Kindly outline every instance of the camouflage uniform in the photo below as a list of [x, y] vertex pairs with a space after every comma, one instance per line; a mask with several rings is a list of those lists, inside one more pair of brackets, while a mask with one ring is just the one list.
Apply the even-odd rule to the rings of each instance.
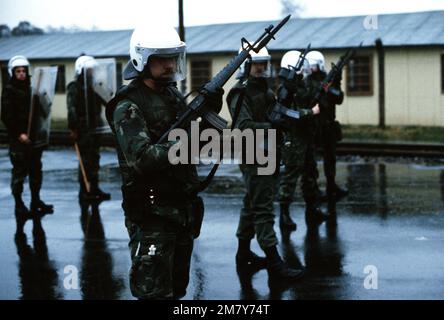
[[[318, 120], [317, 140], [317, 144], [323, 148], [324, 172], [327, 182], [327, 189], [332, 189], [337, 186], [335, 182], [336, 170], [336, 145], [337, 141], [341, 140], [341, 130], [339, 122], [336, 121], [336, 110], [335, 106], [341, 104], [343, 100], [343, 92], [341, 91], [340, 78], [334, 81], [327, 94], [321, 97], [320, 106], [322, 111]], [[326, 77], [326, 72], [317, 72], [309, 76], [311, 90], [315, 90]]]
[[24, 181], [29, 174], [29, 184], [33, 201], [40, 200], [39, 196], [42, 183], [42, 164], [41, 159], [44, 147], [35, 148], [32, 142], [41, 128], [38, 128], [39, 123], [36, 119], [39, 112], [43, 112], [40, 104], [36, 98], [36, 102], [30, 136], [31, 144], [20, 143], [18, 139], [21, 134], [26, 134], [28, 129], [28, 125], [31, 102], [31, 87], [29, 81], [19, 81], [13, 78], [6, 85], [2, 92], [2, 113], [1, 118], [7, 129], [9, 140], [9, 155], [13, 167], [12, 172], [11, 187], [12, 193], [16, 200], [21, 200]]
[[[78, 135], [77, 142], [85, 169], [87, 177], [93, 191], [98, 188], [100, 163], [100, 142], [99, 135], [93, 131], [102, 126], [101, 116], [102, 106], [105, 102], [96, 94], [90, 86], [88, 86], [87, 94], [88, 110], [88, 114], [86, 110], [83, 77], [81, 74], [77, 80], [68, 84], [67, 89], [68, 126], [71, 131], [77, 131]], [[79, 165], [78, 174], [78, 178], [81, 192], [87, 192], [85, 187], [81, 171]]]
[[[275, 215], [273, 208], [274, 192], [278, 171], [278, 165], [275, 174], [271, 175], [258, 175], [257, 171], [259, 164], [241, 164], [240, 167], [247, 190], [243, 200], [243, 207], [241, 211], [238, 228], [236, 234], [239, 239], [246, 240], [251, 240], [256, 234], [258, 243], [264, 251], [268, 248], [276, 246], [278, 242], [273, 228]], [[266, 80], [258, 78], [249, 78], [242, 106], [235, 126], [241, 130], [250, 129], [270, 129], [273, 127], [266, 116], [273, 106], [275, 102], [275, 98], [273, 92], [269, 88]], [[233, 115], [240, 90], [240, 82], [231, 89], [228, 95], [227, 100], [232, 115]]]
[[[304, 199], [307, 204], [315, 204], [318, 190], [316, 181], [317, 177], [317, 171], [315, 157], [315, 123], [313, 118], [308, 117], [299, 120], [299, 123], [294, 125], [286, 132], [282, 149], [282, 159], [285, 167], [280, 177], [279, 196], [279, 200], [281, 204], [290, 204], [293, 200], [294, 194], [298, 180], [302, 175], [302, 190]], [[294, 109], [306, 112], [310, 109], [308, 106], [310, 102], [310, 93], [307, 89], [305, 83], [301, 80], [296, 90], [292, 104]]]
[[170, 85], [159, 91], [155, 91], [145, 85], [142, 80], [137, 79], [121, 89], [107, 107], [107, 117], [117, 142], [117, 151], [122, 177], [123, 208], [126, 216], [125, 222], [130, 238], [129, 246], [131, 252], [132, 266], [130, 272], [130, 285], [133, 296], [143, 299], [164, 299], [177, 298], [185, 295], [189, 279], [190, 262], [193, 245], [193, 202], [196, 201], [199, 182], [195, 165], [171, 165], [168, 160], [168, 151], [173, 143], [156, 144], [156, 142], [175, 120], [179, 112], [185, 107], [182, 96], [175, 86]]

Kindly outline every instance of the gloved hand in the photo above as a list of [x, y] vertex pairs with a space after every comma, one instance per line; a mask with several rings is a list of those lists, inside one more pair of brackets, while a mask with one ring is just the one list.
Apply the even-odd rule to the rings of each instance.
[[207, 104], [214, 112], [218, 113], [221, 111], [223, 102], [222, 99], [223, 99], [224, 89], [222, 88], [218, 88], [214, 91], [205, 91], [204, 96], [205, 94], [205, 100]]

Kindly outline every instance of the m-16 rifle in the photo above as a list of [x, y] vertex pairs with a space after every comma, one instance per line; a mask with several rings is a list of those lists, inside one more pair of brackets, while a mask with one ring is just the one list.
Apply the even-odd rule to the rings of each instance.
[[[284, 105], [286, 101], [289, 101], [292, 94], [284, 85], [279, 90], [277, 102], [269, 114], [269, 120], [273, 123], [279, 123], [283, 117], [291, 121], [293, 120], [297, 120], [311, 113], [307, 111], [307, 113], [296, 110], [291, 109]], [[281, 69], [279, 76], [284, 81], [292, 82], [297, 81], [297, 78], [299, 75], [304, 63], [306, 55], [310, 49], [311, 45], [310, 43], [300, 56], [295, 66], [290, 65], [285, 69]]]
[[[340, 78], [343, 69], [354, 56], [356, 54], [357, 48], [347, 50], [345, 54], [341, 56], [336, 64], [332, 62], [332, 68], [316, 90], [316, 93], [309, 106], [314, 106], [319, 103], [319, 101], [322, 95], [328, 92], [330, 88], [336, 79]], [[358, 48], [362, 47], [362, 41], [361, 43]]]
[[[287, 22], [290, 16], [290, 15], [283, 19], [274, 30], [272, 25], [265, 29], [265, 31], [253, 45], [250, 44], [242, 37], [242, 46], [244, 49], [212, 80], [216, 78], [227, 68], [231, 69], [230, 64], [237, 65], [237, 66], [230, 74], [229, 78], [240, 65], [247, 59], [243, 76], [240, 80], [242, 84], [241, 90], [237, 101], [233, 115], [231, 129], [234, 129], [241, 109], [245, 94], [248, 79], [251, 69], [251, 65], [252, 63], [249, 51], [259, 52], [272, 38], [274, 39], [273, 35]], [[200, 192], [207, 188], [214, 176], [220, 164], [216, 163], [212, 168], [206, 178], [200, 182], [200, 186], [198, 190]], [[243, 47], [245, 43], [248, 47]], [[263, 37], [267, 35], [267, 37]]]
[[273, 39], [275, 35], [285, 24], [290, 19], [290, 15], [287, 15], [275, 28], [272, 24], [266, 28], [264, 32], [255, 42], [251, 44], [245, 38], [241, 38], [243, 50], [239, 52], [237, 56], [232, 59], [217, 75], [200, 90], [198, 95], [187, 105], [187, 109], [169, 129], [162, 135], [157, 143], [163, 143], [167, 141], [169, 132], [177, 128], [188, 128], [191, 122], [199, 118], [200, 117], [204, 119], [214, 128], [220, 132], [227, 127], [227, 121], [219, 116], [216, 112], [212, 111], [207, 105], [206, 100], [207, 93], [214, 92], [222, 87], [247, 58], [250, 51], [258, 52]]

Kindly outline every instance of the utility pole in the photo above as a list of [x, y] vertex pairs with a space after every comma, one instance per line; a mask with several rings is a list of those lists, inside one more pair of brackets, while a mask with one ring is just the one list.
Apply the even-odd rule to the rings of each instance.
[[379, 80], [378, 78], [379, 95], [378, 99], [379, 105], [379, 122], [378, 127], [385, 130], [385, 64], [384, 47], [381, 39], [379, 38], [375, 41], [376, 45], [376, 49], [378, 57], [378, 68]]
[[[184, 24], [183, 5], [183, 0], [178, 0], [179, 16], [179, 34], [180, 38], [184, 43], [185, 41], [185, 31]], [[181, 90], [182, 94], [186, 95], [186, 79], [182, 81], [181, 82]]]

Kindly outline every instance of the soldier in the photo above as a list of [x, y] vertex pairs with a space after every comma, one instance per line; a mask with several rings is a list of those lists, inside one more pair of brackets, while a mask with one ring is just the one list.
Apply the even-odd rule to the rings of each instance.
[[[13, 56], [8, 63], [8, 71], [10, 79], [2, 91], [2, 113], [1, 118], [7, 129], [9, 140], [9, 154], [12, 165], [12, 173], [11, 188], [15, 201], [15, 212], [17, 223], [17, 231], [20, 233], [26, 220], [30, 215], [29, 209], [27, 208], [22, 199], [23, 186], [25, 178], [29, 175], [29, 183], [31, 194], [31, 201], [30, 208], [32, 212], [42, 215], [49, 213], [53, 213], [53, 205], [45, 204], [40, 198], [40, 191], [42, 183], [42, 165], [41, 158], [45, 146], [34, 147], [36, 133], [40, 131], [41, 122], [35, 121], [42, 108], [39, 101], [38, 96], [33, 96], [31, 88], [29, 71], [30, 65], [27, 59], [23, 56]], [[31, 99], [34, 99], [34, 112], [30, 113], [31, 107]]]
[[[283, 261], [278, 252], [277, 247], [278, 241], [273, 227], [274, 223], [274, 213], [273, 208], [274, 188], [279, 168], [277, 165], [276, 172], [272, 175], [258, 175], [259, 164], [254, 164], [241, 164], [240, 167], [247, 191], [244, 197], [236, 236], [238, 237], [238, 249], [236, 255], [237, 266], [251, 266], [257, 268], [267, 267], [270, 277], [291, 280], [299, 279], [303, 274], [302, 270], [289, 268]], [[235, 126], [240, 130], [251, 129], [272, 129], [273, 125], [268, 119], [267, 115], [275, 103], [275, 97], [268, 85], [267, 81], [271, 73], [270, 62], [271, 58], [266, 48], [262, 48], [258, 53], [251, 53], [251, 72], [247, 82], [245, 94]], [[241, 80], [229, 92], [227, 99], [231, 115], [234, 115], [242, 87]], [[255, 235], [261, 248], [265, 253], [266, 258], [260, 257], [250, 250], [250, 243]], [[242, 79], [246, 68], [244, 62], [237, 77]]]
[[[313, 227], [319, 225], [328, 218], [320, 209], [318, 205], [317, 166], [315, 159], [315, 123], [313, 117], [308, 117], [300, 119], [298, 125], [293, 125], [286, 131], [282, 151], [282, 158], [284, 166], [284, 170], [280, 178], [279, 192], [280, 212], [280, 226], [290, 230], [296, 230], [297, 226], [290, 216], [289, 207], [294, 198], [294, 194], [298, 179], [302, 176], [302, 192], [306, 206], [305, 215], [305, 220], [308, 227]], [[310, 72], [307, 64], [303, 67], [302, 72], [291, 81], [282, 76], [290, 72], [290, 66], [294, 66], [300, 54], [298, 51], [296, 55], [290, 51], [281, 59], [281, 69], [280, 73], [281, 83], [278, 89], [278, 94], [285, 89], [291, 94], [289, 96], [292, 101], [285, 102], [291, 105], [293, 109], [298, 110], [302, 113], [305, 113], [311, 109], [310, 104], [311, 97], [306, 85], [304, 77]]]
[[[132, 262], [130, 273], [130, 287], [133, 295], [140, 299], [176, 299], [184, 296], [188, 285], [190, 264], [194, 238], [193, 221], [195, 217], [194, 204], [202, 204], [197, 192], [200, 185], [195, 165], [187, 164], [172, 165], [168, 159], [169, 148], [176, 142], [156, 143], [175, 121], [178, 114], [185, 110], [186, 106], [182, 95], [176, 87], [176, 82], [186, 78], [186, 44], [182, 42], [173, 27], [153, 26], [146, 25], [134, 30], [130, 43], [130, 60], [124, 70], [124, 79], [134, 79], [130, 84], [121, 88], [107, 107], [107, 119], [116, 138], [118, 156], [123, 182], [122, 191], [126, 225], [130, 239], [129, 244]], [[222, 106], [222, 98], [223, 90], [207, 94], [207, 103], [214, 111], [219, 112]]]
[[[75, 80], [68, 84], [67, 89], [68, 125], [71, 132], [71, 136], [76, 143], [78, 147], [80, 155], [80, 163], [78, 171], [78, 178], [80, 186], [79, 198], [83, 200], [110, 200], [110, 194], [104, 192], [99, 188], [100, 146], [99, 133], [97, 129], [101, 126], [101, 119], [102, 105], [106, 104], [104, 100], [94, 91], [91, 80], [92, 70], [96, 63], [94, 57], [83, 55], [78, 58], [75, 63]], [[82, 164], [84, 167], [86, 178], [82, 173]], [[90, 187], [89, 193], [87, 185], [88, 183]]]
[[[329, 201], [337, 201], [346, 196], [348, 191], [339, 187], [336, 183], [335, 179], [336, 175], [336, 143], [342, 139], [341, 127], [339, 122], [336, 119], [336, 105], [342, 104], [344, 95], [341, 89], [341, 76], [335, 78], [333, 84], [329, 88], [327, 94], [323, 95], [320, 102], [322, 111], [318, 120], [318, 144], [322, 147], [323, 153], [324, 172], [327, 184], [326, 193]], [[317, 51], [310, 51], [307, 55], [311, 70], [311, 74], [308, 79], [311, 90], [316, 90], [327, 75], [325, 68], [325, 59], [321, 52]]]

